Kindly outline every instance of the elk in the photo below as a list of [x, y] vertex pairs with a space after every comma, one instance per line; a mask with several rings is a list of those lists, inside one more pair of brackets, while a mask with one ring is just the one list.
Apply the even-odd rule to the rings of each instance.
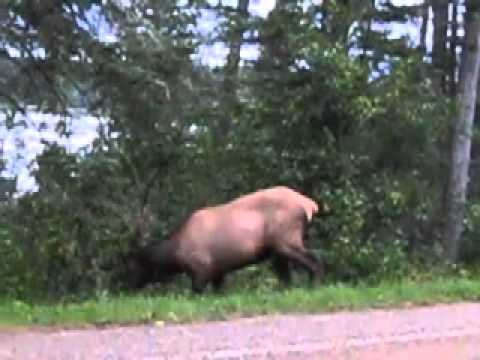
[[140, 288], [151, 282], [163, 281], [179, 273], [186, 273], [191, 279], [193, 292], [201, 293], [210, 282], [214, 289], [220, 289], [227, 274], [238, 269], [270, 259], [277, 275], [282, 282], [288, 285], [291, 280], [289, 262], [307, 271], [311, 282], [323, 276], [323, 266], [320, 260], [303, 245], [306, 226], [317, 212], [324, 214], [329, 212], [328, 206], [322, 202], [320, 207], [315, 201], [296, 191], [284, 186], [269, 187], [237, 198], [227, 203], [200, 209], [191, 213], [183, 223], [168, 236], [166, 240], [153, 241], [130, 254], [127, 267], [133, 288]]

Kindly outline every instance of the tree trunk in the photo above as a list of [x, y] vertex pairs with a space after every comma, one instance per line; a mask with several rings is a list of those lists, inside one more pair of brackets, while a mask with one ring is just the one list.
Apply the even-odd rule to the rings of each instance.
[[439, 94], [445, 94], [446, 92], [445, 76], [447, 73], [447, 47], [446, 49], [448, 26], [448, 12], [449, 0], [432, 0], [433, 20], [433, 38], [432, 59], [432, 63], [434, 71], [434, 84], [435, 88]]
[[420, 43], [419, 47], [421, 51], [425, 54], [427, 53], [427, 35], [429, 16], [430, 0], [425, 0], [422, 9], [422, 20], [420, 32]]
[[472, 0], [467, 3], [467, 9], [465, 31], [465, 41], [460, 68], [460, 78], [458, 86], [457, 105], [457, 118], [454, 125], [452, 137], [452, 144], [448, 187], [446, 191], [445, 214], [445, 219], [443, 237], [443, 244], [446, 257], [450, 262], [455, 262], [458, 257], [460, 237], [463, 231], [463, 226], [470, 160], [470, 152], [479, 76], [480, 60], [480, 4], [476, 0]]
[[449, 82], [448, 80], [449, 88], [449, 92], [451, 96], [456, 96], [456, 86], [457, 64], [457, 50], [458, 40], [457, 36], [458, 28], [458, 0], [451, 0], [452, 8], [451, 31], [449, 46], [450, 53], [449, 58]]
[[226, 66], [227, 74], [235, 77], [237, 73], [240, 60], [240, 53], [245, 27], [244, 22], [248, 15], [249, 0], [239, 0], [237, 10], [237, 17], [239, 20], [240, 24], [237, 24], [237, 29], [235, 29], [234, 35], [231, 40], [229, 52], [227, 59], [227, 64]]
[[[229, 109], [233, 111], [236, 101], [236, 92], [238, 80], [238, 71], [240, 60], [240, 53], [243, 40], [243, 35], [245, 31], [245, 27], [244, 23], [248, 15], [249, 0], [239, 0], [237, 8], [237, 25], [229, 45], [229, 52], [225, 69], [225, 73], [223, 83], [223, 95], [226, 99], [226, 103]], [[230, 129], [230, 119], [225, 116], [220, 119], [218, 134], [221, 142], [225, 142]]]

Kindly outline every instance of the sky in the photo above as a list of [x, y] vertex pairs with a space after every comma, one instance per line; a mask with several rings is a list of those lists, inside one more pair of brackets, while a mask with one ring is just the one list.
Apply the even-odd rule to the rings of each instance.
[[[0, 150], [3, 142], [3, 156], [7, 161], [7, 165], [3, 175], [10, 176], [17, 176], [17, 190], [19, 194], [37, 190], [34, 180], [30, 175], [30, 169], [35, 167], [34, 159], [37, 154], [41, 153], [44, 147], [40, 140], [56, 141], [66, 147], [68, 151], [76, 152], [83, 148], [88, 148], [96, 136], [96, 127], [98, 123], [98, 119], [87, 114], [77, 113], [71, 121], [72, 136], [68, 138], [59, 138], [54, 129], [59, 117], [29, 112], [26, 121], [30, 125], [26, 128], [18, 127], [8, 132], [3, 125], [4, 119], [0, 113]], [[199, 51], [199, 60], [203, 63], [213, 66], [220, 66], [224, 63], [228, 50], [218, 43], [211, 46], [202, 46]], [[272, 10], [275, 4], [275, 0], [251, 0], [249, 10], [252, 14], [264, 17]], [[391, 26], [392, 36], [396, 37], [408, 34], [412, 40], [418, 38], [418, 28], [414, 26], [395, 25]], [[211, 14], [206, 13], [199, 23], [199, 31], [206, 34], [214, 28], [214, 19]], [[254, 59], [258, 53], [258, 49], [254, 46], [243, 46], [241, 50], [242, 59]], [[423, 2], [419, 0], [393, 0], [392, 3], [396, 5], [413, 5]], [[223, 0], [224, 4], [236, 5], [236, 0]], [[308, 2], [319, 3], [323, 0], [309, 0]], [[105, 40], [109, 40], [109, 34], [104, 34]]]

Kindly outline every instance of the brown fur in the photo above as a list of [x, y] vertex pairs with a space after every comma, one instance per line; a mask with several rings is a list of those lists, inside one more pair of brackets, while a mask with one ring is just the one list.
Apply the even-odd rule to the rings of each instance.
[[[178, 272], [185, 272], [191, 277], [194, 291], [202, 291], [208, 282], [212, 282], [216, 288], [220, 286], [226, 273], [269, 258], [273, 259], [276, 272], [283, 281], [289, 282], [288, 262], [293, 262], [307, 270], [312, 280], [322, 272], [321, 265], [312, 253], [305, 249], [303, 241], [305, 226], [319, 210], [318, 204], [311, 199], [289, 188], [280, 186], [261, 190], [239, 197], [225, 204], [196, 210], [166, 241], [152, 243], [140, 251], [136, 256], [137, 267], [143, 268], [144, 275], [141, 284], [160, 279], [164, 276]], [[326, 211], [327, 207], [323, 206], [321, 211]]]

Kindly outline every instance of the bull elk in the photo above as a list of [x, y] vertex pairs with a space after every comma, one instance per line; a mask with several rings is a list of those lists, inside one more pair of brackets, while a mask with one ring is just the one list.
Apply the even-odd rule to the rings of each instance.
[[177, 273], [185, 273], [191, 278], [193, 291], [200, 294], [210, 282], [215, 290], [221, 287], [227, 273], [269, 259], [273, 260], [273, 267], [280, 280], [287, 285], [291, 281], [289, 263], [296, 265], [307, 271], [311, 282], [323, 274], [323, 265], [316, 256], [305, 248], [303, 240], [306, 226], [317, 212], [325, 214], [330, 210], [323, 202], [320, 207], [315, 201], [287, 187], [278, 186], [257, 191], [237, 198], [227, 203], [194, 211], [186, 220], [163, 241], [154, 241], [130, 254], [128, 258], [128, 270], [132, 286], [136, 288], [142, 287], [151, 282], [162, 281]]

